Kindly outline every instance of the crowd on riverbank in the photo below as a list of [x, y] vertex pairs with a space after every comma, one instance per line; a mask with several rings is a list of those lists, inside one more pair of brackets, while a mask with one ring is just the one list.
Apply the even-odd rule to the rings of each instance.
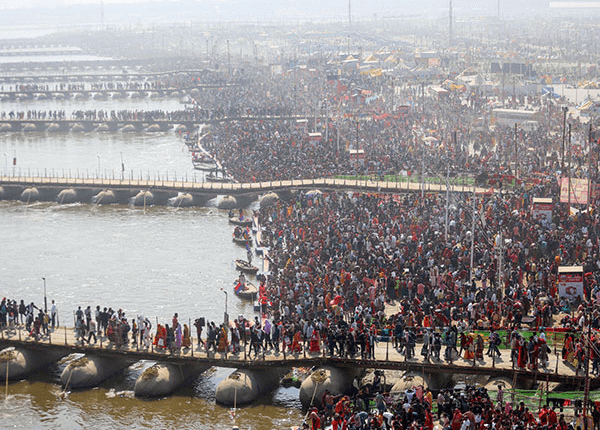
[[[335, 397], [326, 392], [319, 408], [311, 408], [301, 428], [313, 430], [328, 428], [335, 430], [387, 430], [408, 429], [431, 430], [435, 427], [443, 430], [528, 429], [563, 430], [583, 429], [584, 425], [580, 407], [575, 409], [574, 416], [566, 415], [561, 408], [551, 407], [543, 404], [537, 412], [529, 409], [523, 401], [513, 405], [504, 398], [504, 392], [500, 386], [494, 402], [485, 387], [468, 386], [464, 388], [439, 391], [435, 399], [431, 391], [421, 386], [406, 391], [404, 395], [394, 399], [379, 392], [374, 396], [369, 396], [363, 388], [349, 395]], [[600, 423], [600, 409], [594, 404], [589, 415], [589, 426], [596, 428]]]
[[[497, 125], [494, 132], [470, 126], [490, 101], [476, 95], [467, 100], [457, 97], [440, 100], [432, 98], [418, 98], [418, 87], [408, 87], [401, 92], [408, 104], [405, 111], [390, 114], [384, 105], [375, 103], [368, 107], [358, 102], [349, 103], [342, 96], [332, 95], [322, 104], [337, 106], [334, 114], [319, 106], [312, 118], [310, 105], [301, 105], [294, 111], [308, 113], [305, 123], [294, 120], [227, 122], [211, 125], [209, 138], [205, 142], [205, 146], [239, 182], [303, 178], [307, 179], [340, 175], [370, 175], [378, 178], [401, 175], [408, 176], [414, 181], [420, 181], [422, 176], [431, 177], [459, 176], [468, 177], [483, 185], [493, 185], [496, 189], [504, 181], [504, 185], [518, 177], [517, 182], [535, 185], [561, 168], [559, 139], [550, 139], [549, 134], [557, 136], [561, 133], [562, 111], [555, 105], [543, 105], [543, 100], [531, 98], [527, 102], [542, 104], [542, 109], [547, 110], [547, 124], [535, 130], [514, 129]], [[575, 118], [571, 118], [572, 127], [583, 140], [587, 139], [585, 127]], [[571, 172], [574, 177], [584, 177], [587, 173], [586, 162], [577, 165]], [[583, 161], [583, 150], [573, 150], [573, 160]], [[368, 108], [372, 113], [366, 118], [356, 113]], [[351, 154], [350, 150], [362, 150], [361, 158]], [[517, 107], [518, 103], [507, 103], [506, 107]], [[277, 108], [277, 113], [290, 111]], [[515, 175], [515, 159], [519, 173]]]

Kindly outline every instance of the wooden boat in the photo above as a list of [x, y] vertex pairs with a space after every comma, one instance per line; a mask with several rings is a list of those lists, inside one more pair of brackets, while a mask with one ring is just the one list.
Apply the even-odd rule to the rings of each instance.
[[219, 177], [212, 173], [209, 174], [205, 176], [205, 180], [208, 182], [223, 183], [230, 183], [234, 180], [230, 177]]
[[248, 226], [252, 226], [253, 222], [251, 218], [246, 218], [245, 216], [242, 220], [238, 217], [234, 216], [230, 216], [228, 221], [232, 224], [245, 227]]
[[239, 291], [240, 292], [235, 292], [235, 285], [234, 288], [234, 292], [238, 297], [251, 300], [258, 295], [258, 291], [257, 287], [253, 284], [249, 282], [245, 282], [244, 289]]
[[205, 159], [201, 160], [199, 159], [197, 160], [192, 160], [193, 162], [194, 167], [196, 170], [209, 171], [213, 171], [217, 169], [218, 167], [216, 162], [212, 159]]
[[245, 246], [246, 244], [250, 244], [252, 241], [252, 237], [244, 238], [246, 237], [239, 237], [233, 236], [233, 242], [234, 242], [239, 245]]
[[255, 273], [259, 271], [258, 267], [250, 265], [252, 264], [248, 262], [248, 261], [240, 259], [236, 259], [235, 262], [236, 268], [241, 271], [247, 273]]

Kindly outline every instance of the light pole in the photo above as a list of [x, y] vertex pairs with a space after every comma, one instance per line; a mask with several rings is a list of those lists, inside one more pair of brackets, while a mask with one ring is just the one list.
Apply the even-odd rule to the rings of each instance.
[[356, 117], [356, 169], [357, 181], [359, 178], [359, 159], [358, 161], [359, 153], [359, 124], [358, 117]]
[[225, 291], [222, 287], [221, 289], [225, 294], [226, 299], [225, 302], [224, 324], [228, 324], [228, 314], [227, 309], [228, 295], [227, 291]]
[[97, 156], [98, 165], [97, 172], [98, 172], [97, 175], [99, 178], [100, 174], [100, 156], [98, 153]]
[[4, 153], [5, 165], [5, 175], [8, 175], [8, 168], [7, 159], [7, 155], [8, 154]]
[[568, 106], [564, 106], [562, 107], [563, 115], [563, 133], [562, 137], [561, 154], [561, 175], [564, 175], [565, 164], [564, 163], [565, 148], [566, 128], [566, 118], [568, 110]]
[[395, 78], [393, 75], [391, 78], [392, 87], [391, 102], [391, 114], [393, 118], [394, 109], [394, 105], [395, 89], [395, 84], [394, 80]]
[[120, 153], [121, 157], [121, 178], [123, 181], [124, 177], [124, 173], [125, 169], [123, 158], [123, 154], [122, 152]]
[[44, 283], [44, 310], [46, 314], [47, 312], [47, 304], [46, 287], [46, 280], [44, 276], [42, 279]]

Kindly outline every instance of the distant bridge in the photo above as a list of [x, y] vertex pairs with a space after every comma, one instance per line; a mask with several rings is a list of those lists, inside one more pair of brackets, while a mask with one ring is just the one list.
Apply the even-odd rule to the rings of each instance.
[[[70, 81], [74, 82], [109, 81], [124, 81], [131, 80], [143, 81], [149, 78], [166, 77], [182, 74], [200, 74], [206, 71], [198, 69], [199, 70], [178, 70], [159, 72], [130, 72], [118, 73], [101, 70], [91, 70], [79, 73], [63, 73], [59, 72], [47, 74], [39, 72], [27, 74], [4, 74], [0, 73], [0, 82], [27, 83], [56, 82], [66, 82]], [[68, 70], [74, 70], [76, 67], [72, 67]]]
[[[228, 183], [187, 181], [187, 178], [173, 179], [125, 179], [21, 176], [0, 176], [0, 198], [27, 201], [56, 201], [60, 203], [71, 203], [75, 201], [90, 203], [101, 191], [110, 190], [112, 194], [112, 201], [105, 200], [104, 203], [116, 203], [127, 204], [143, 191], [144, 204], [166, 205], [181, 194], [188, 194], [194, 198], [189, 205], [203, 205], [208, 200], [219, 195], [225, 195], [239, 198], [248, 203], [264, 193], [285, 193], [294, 190], [353, 191], [393, 194], [412, 192], [437, 193], [446, 191], [446, 185], [414, 182], [396, 182], [329, 178], [284, 180], [249, 183]], [[467, 185], [451, 186], [451, 192], [471, 193], [474, 191], [478, 194], [488, 193], [490, 189], [476, 188]], [[60, 195], [66, 190], [70, 190], [70, 198], [61, 200]]]
[[36, 119], [18, 118], [0, 119], [0, 132], [70, 132], [113, 131], [137, 132], [144, 131], [166, 131], [176, 126], [181, 126], [188, 131], [193, 131], [201, 124], [211, 124], [232, 121], [275, 121], [305, 119], [307, 115], [243, 116], [237, 116], [213, 118], [195, 118], [192, 112], [188, 118], [184, 117], [172, 119], [154, 119], [151, 114], [140, 113], [138, 119], [119, 119], [115, 118], [99, 119], [74, 118], [62, 119]]
[[158, 88], [126, 88], [78, 89], [40, 88], [35, 88], [27, 87], [22, 89], [12, 90], [0, 90], [0, 100], [15, 100], [20, 99], [29, 100], [36, 99], [40, 100], [45, 99], [65, 99], [86, 100], [92, 98], [97, 100], [133, 98], [160, 97], [177, 97], [189, 94], [194, 90], [224, 88], [238, 86], [235, 84], [199, 84], [194, 86], [182, 87]]

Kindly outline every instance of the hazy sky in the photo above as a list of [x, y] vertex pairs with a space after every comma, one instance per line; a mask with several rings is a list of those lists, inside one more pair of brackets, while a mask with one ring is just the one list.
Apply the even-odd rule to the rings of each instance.
[[[101, 23], [101, 9], [104, 24], [129, 22], [140, 23], [192, 21], [239, 21], [310, 20], [317, 21], [346, 20], [348, 16], [348, 5], [351, 1], [353, 20], [412, 15], [425, 16], [436, 19], [447, 17], [449, 0], [0, 0], [0, 33], [3, 27], [31, 24], [40, 25], [71, 25]], [[565, 10], [549, 7], [553, 5], [577, 3], [581, 5], [594, 6], [600, 5], [600, 0], [452, 0], [454, 15], [457, 19], [469, 16], [497, 16], [499, 4], [502, 17], [533, 17], [540, 14], [561, 13]], [[597, 13], [600, 9], [590, 9]]]
[[[78, 4], [99, 5], [102, 1], [105, 5], [129, 3], [149, 3], [162, 1], [160, 0], [0, 0], [0, 9], [15, 9], [39, 7], [66, 7]], [[352, 0], [352, 7], [358, 12], [368, 10], [375, 14], [378, 10], [403, 9], [405, 5], [413, 9], [415, 5], [448, 7], [448, 0], [426, 0], [422, 1], [406, 0]], [[226, 7], [238, 5], [243, 6], [250, 6], [254, 3], [270, 3], [275, 9], [279, 7], [292, 7], [300, 9], [315, 3], [309, 0], [271, 0], [267, 2], [254, 0], [192, 0], [196, 3], [202, 3], [213, 6], [221, 6]], [[453, 0], [454, 7], [460, 8], [467, 6], [478, 9], [496, 9], [497, 0]], [[501, 0], [501, 3], [511, 4], [548, 5], [548, 1], [530, 1]], [[329, 7], [335, 4], [347, 9], [348, 0], [327, 0], [320, 3]], [[177, 0], [162, 0], [176, 4], [180, 2]]]

